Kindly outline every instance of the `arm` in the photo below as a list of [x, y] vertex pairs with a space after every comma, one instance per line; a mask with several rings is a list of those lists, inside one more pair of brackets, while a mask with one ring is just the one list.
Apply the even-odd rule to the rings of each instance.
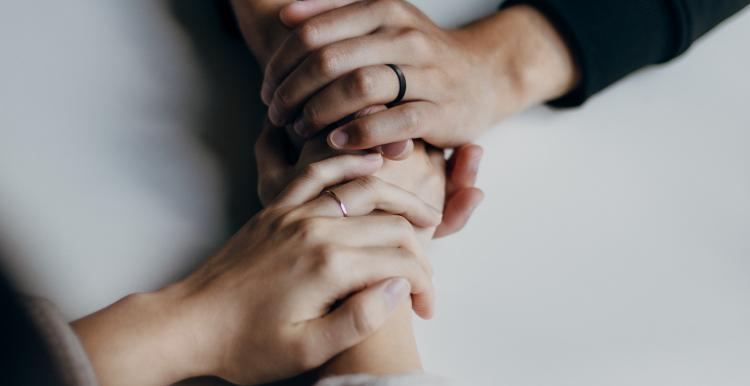
[[[381, 330], [363, 342], [338, 356], [324, 368], [323, 376], [351, 374], [395, 375], [423, 371], [412, 327], [412, 313], [408, 305], [404, 303], [391, 317]], [[422, 142], [417, 142], [414, 151], [408, 159], [401, 161], [386, 161], [385, 166], [377, 173], [380, 177], [415, 193], [427, 202], [437, 207], [442, 207], [445, 179], [443, 170], [442, 151], [428, 150]], [[420, 240], [423, 246], [428, 247], [435, 228], [427, 228], [419, 231]]]
[[[291, 124], [299, 135], [308, 137], [371, 106], [388, 104], [395, 99], [399, 89], [397, 79], [387, 63], [395, 63], [402, 69], [406, 79], [406, 91], [402, 103], [390, 109], [367, 115], [356, 115], [328, 134], [328, 143], [333, 149], [360, 150], [420, 137], [432, 145], [445, 148], [460, 146], [476, 138], [489, 127], [510, 115], [532, 105], [561, 96], [577, 84], [578, 73], [568, 48], [559, 34], [543, 14], [528, 6], [512, 7], [460, 29], [440, 28], [418, 9], [405, 0], [379, 0], [364, 2], [348, 0], [310, 0], [292, 4], [282, 9], [282, 20], [297, 32], [281, 45], [269, 64], [265, 76], [262, 98], [269, 106], [269, 119], [276, 125]], [[344, 2], [342, 7], [312, 17], [309, 3]]]
[[[412, 329], [412, 315], [410, 304], [406, 303], [401, 305], [380, 330], [368, 339], [338, 356], [324, 367], [322, 376], [362, 373], [378, 375], [402, 374], [421, 371], [422, 367]], [[380, 178], [413, 193], [434, 207], [442, 207], [445, 199], [445, 164], [442, 151], [428, 148], [422, 141], [416, 141], [414, 151], [407, 159], [399, 161], [386, 160], [382, 168], [375, 174]], [[325, 145], [324, 138], [318, 137], [306, 143], [302, 150], [297, 168], [302, 168], [305, 164], [334, 155], [333, 151]], [[427, 247], [435, 231], [436, 227], [417, 228], [418, 238], [421, 245]], [[265, 138], [270, 133], [267, 129], [260, 146], [273, 146]], [[259, 155], [264, 155], [270, 148], [258, 148]]]
[[614, 0], [595, 2], [584, 0], [509, 0], [502, 6], [507, 10], [518, 4], [534, 6], [551, 21], [570, 47], [581, 74], [581, 80], [576, 88], [565, 96], [552, 103], [557, 106], [574, 106], [582, 104], [589, 97], [636, 70], [649, 65], [666, 62], [685, 52], [693, 42], [724, 20], [749, 4], [750, 0]]
[[[269, 65], [264, 82], [266, 91], [261, 97], [269, 106], [269, 117], [276, 125], [292, 124], [300, 134], [309, 136], [368, 106], [388, 103], [394, 100], [399, 88], [393, 73], [385, 64], [393, 62], [404, 69], [408, 85], [403, 103], [389, 110], [355, 119], [343, 124], [330, 134], [328, 140], [331, 147], [344, 150], [365, 149], [419, 137], [438, 147], [451, 147], [469, 142], [501, 120], [534, 104], [550, 101], [559, 106], [580, 104], [589, 96], [642, 66], [669, 60], [685, 50], [691, 42], [725, 18], [747, 5], [749, 0], [612, 0], [591, 2], [587, 0], [511, 0], [496, 14], [459, 29], [442, 29], [405, 0], [376, 0], [368, 2], [349, 0], [309, 0], [291, 4], [282, 10], [283, 20], [299, 32], [281, 46]], [[345, 4], [340, 8], [311, 18], [307, 3], [328, 1]]]
[[[183, 280], [156, 292], [130, 296], [106, 308], [73, 323], [102, 385], [166, 385], [197, 375], [214, 375], [239, 384], [259, 384], [293, 376], [321, 365], [334, 356], [371, 336], [405, 300], [411, 292], [417, 310], [426, 315], [431, 312], [432, 287], [429, 275], [430, 268], [412, 227], [434, 227], [440, 222], [439, 212], [416, 196], [372, 175], [383, 166], [381, 156], [343, 155], [313, 163], [281, 193], [277, 199], [252, 219], [219, 251]], [[344, 218], [336, 201], [320, 191], [327, 188], [347, 204], [349, 217]], [[371, 216], [372, 208], [382, 208], [384, 213]]]
[[278, 15], [280, 10], [285, 6], [293, 2], [295, 0], [230, 0], [231, 5], [237, 20], [238, 26], [248, 46], [260, 64], [263, 69], [270, 59], [273, 53], [287, 36], [290, 30], [280, 22]]

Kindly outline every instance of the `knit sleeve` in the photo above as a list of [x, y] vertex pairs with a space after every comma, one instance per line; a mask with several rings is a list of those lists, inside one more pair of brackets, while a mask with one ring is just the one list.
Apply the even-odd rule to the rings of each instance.
[[693, 42], [714, 27], [749, 4], [749, 0], [535, 0], [508, 0], [501, 7], [525, 4], [535, 7], [553, 23], [567, 43], [582, 75], [581, 82], [575, 90], [549, 104], [559, 107], [570, 107], [580, 105], [593, 95], [631, 73], [646, 66], [666, 62], [678, 56], [688, 49]]

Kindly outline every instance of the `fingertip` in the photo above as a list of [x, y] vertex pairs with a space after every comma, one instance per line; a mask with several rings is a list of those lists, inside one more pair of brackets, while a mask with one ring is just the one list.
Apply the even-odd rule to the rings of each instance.
[[412, 309], [415, 313], [419, 317], [424, 320], [429, 320], [433, 318], [435, 312], [434, 308], [435, 308], [434, 300], [430, 298], [425, 295], [413, 295], [412, 300]]
[[389, 312], [391, 312], [410, 294], [411, 286], [407, 280], [399, 277], [388, 280], [383, 287], [383, 295]]
[[473, 213], [483, 200], [485, 196], [483, 191], [474, 187], [468, 187], [460, 190], [447, 200], [445, 210], [444, 221], [438, 227], [433, 238], [441, 238], [456, 233], [464, 228], [470, 219]]
[[350, 136], [346, 131], [342, 129], [338, 129], [329, 134], [327, 138], [327, 141], [330, 147], [337, 150], [341, 150], [345, 148], [349, 144]]
[[279, 17], [282, 23], [288, 27], [293, 28], [305, 20], [306, 9], [309, 9], [310, 1], [296, 1], [283, 7], [279, 13]]
[[366, 160], [366, 161], [368, 165], [372, 165], [375, 169], [376, 170], [380, 169], [383, 165], [384, 160], [382, 155], [379, 153], [367, 153], [367, 154], [362, 157]]
[[412, 152], [414, 148], [413, 140], [409, 139], [408, 140], [392, 143], [381, 146], [381, 151], [386, 158], [393, 160], [402, 160], [407, 158]]

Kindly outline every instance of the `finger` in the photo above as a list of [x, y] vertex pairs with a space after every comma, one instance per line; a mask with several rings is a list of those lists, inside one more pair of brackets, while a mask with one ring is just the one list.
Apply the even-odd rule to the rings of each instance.
[[412, 152], [414, 148], [414, 144], [413, 140], [409, 139], [409, 140], [402, 141], [384, 145], [381, 146], [381, 154], [386, 158], [393, 160], [402, 160], [407, 158]]
[[295, 28], [301, 23], [313, 17], [328, 11], [342, 7], [361, 0], [307, 0], [303, 1], [296, 1], [282, 8], [279, 15], [282, 22], [289, 28]]
[[269, 109], [269, 119], [275, 124], [280, 126], [288, 123], [301, 109], [301, 104], [313, 94], [334, 80], [358, 68], [387, 63], [395, 63], [401, 65], [422, 66], [430, 55], [425, 42], [421, 41], [423, 34], [416, 32], [384, 32], [336, 42], [315, 51], [304, 59], [276, 88]]
[[378, 283], [355, 294], [348, 299], [338, 308], [324, 317], [310, 321], [306, 326], [309, 347], [314, 348], [313, 352], [318, 352], [322, 355], [318, 362], [322, 364], [331, 358], [365, 340], [381, 328], [400, 304], [408, 299], [410, 290], [408, 282], [402, 278], [392, 278]]
[[400, 215], [378, 214], [374, 215], [340, 218], [326, 218], [321, 220], [326, 221], [320, 228], [325, 228], [318, 236], [323, 240], [337, 239], [338, 243], [350, 247], [402, 247], [417, 253], [422, 252], [423, 248], [415, 236], [414, 227], [410, 222]]
[[256, 162], [258, 170], [258, 193], [262, 203], [266, 205], [276, 196], [287, 183], [286, 179], [292, 166], [289, 160], [290, 146], [284, 132], [266, 123], [255, 145], [255, 150]]
[[426, 319], [432, 317], [434, 297], [434, 289], [430, 273], [425, 269], [419, 256], [411, 251], [401, 248], [386, 248], [382, 247], [366, 248], [352, 248], [340, 246], [330, 250], [324, 259], [319, 259], [321, 265], [316, 267], [318, 274], [317, 278], [313, 285], [319, 282], [331, 290], [331, 296], [337, 299], [341, 299], [360, 289], [374, 284], [390, 277], [402, 277], [409, 281], [413, 298], [413, 309], [421, 317]]
[[419, 101], [406, 103], [378, 113], [354, 120], [341, 127], [334, 130], [327, 137], [328, 145], [338, 150], [350, 150], [367, 149], [386, 144], [416, 138], [420, 138], [439, 125], [440, 109], [433, 102]]
[[363, 155], [341, 155], [308, 165], [301, 174], [294, 178], [279, 196], [275, 204], [279, 206], [299, 206], [317, 197], [327, 187], [360, 177], [371, 175], [377, 171], [383, 164], [382, 155], [375, 153]]
[[[403, 12], [402, 6], [388, 3], [396, 3], [392, 1], [380, 1], [314, 0], [312, 1], [299, 1], [285, 7], [280, 14], [282, 20], [286, 19], [289, 24], [296, 25], [303, 22], [282, 44], [270, 60], [264, 77], [262, 99], [268, 105], [271, 101], [272, 93], [285, 77], [310, 53], [333, 43], [367, 35], [385, 26], [408, 25], [409, 12]], [[340, 3], [341, 7], [331, 7]], [[415, 9], [407, 5], [411, 12]]]
[[480, 204], [484, 197], [483, 191], [472, 187], [463, 189], [458, 191], [448, 198], [445, 205], [443, 221], [437, 228], [433, 237], [438, 238], [444, 237], [457, 232], [461, 230], [467, 223], [475, 209]]
[[424, 253], [424, 249], [417, 236], [414, 228], [410, 222], [400, 215], [375, 214], [375, 215], [341, 218], [316, 218], [300, 223], [298, 233], [304, 235], [308, 242], [326, 242], [335, 239], [339, 245], [354, 248], [371, 248], [380, 247], [403, 248], [411, 252], [416, 256], [424, 270], [431, 276], [432, 272], [432, 266]]
[[[393, 102], [399, 94], [399, 79], [391, 68], [383, 64], [356, 69], [335, 80], [330, 84], [312, 96], [303, 106], [301, 115], [295, 121], [293, 126], [296, 133], [307, 138], [320, 130], [366, 107], [376, 105], [383, 105]], [[409, 66], [399, 66], [407, 80], [406, 92], [402, 101], [425, 100], [432, 100], [436, 92], [440, 92], [439, 81], [440, 74], [437, 70], [425, 69]]]
[[341, 203], [349, 216], [353, 217], [367, 215], [377, 210], [404, 217], [417, 227], [429, 227], [438, 225], [442, 218], [442, 212], [428, 204], [412, 193], [402, 188], [373, 176], [367, 176], [358, 178], [345, 184], [329, 189], [335, 194], [335, 198], [328, 195], [322, 195], [289, 214], [294, 218], [331, 217], [342, 217]]
[[479, 167], [483, 154], [483, 150], [480, 146], [473, 144], [468, 144], [455, 149], [452, 158], [455, 159], [450, 172], [450, 180], [457, 188], [464, 188], [473, 187], [476, 182]]
[[443, 222], [437, 227], [434, 237], [439, 238], [458, 232], [465, 226], [474, 210], [483, 199], [483, 193], [474, 187], [480, 162], [483, 154], [483, 149], [479, 145], [469, 144], [455, 149], [448, 163], [448, 180], [446, 185], [447, 197], [444, 212]]
[[[402, 160], [407, 158], [413, 151], [415, 147], [414, 141], [410, 139], [397, 142], [387, 144], [373, 148], [376, 151], [381, 153], [386, 158], [393, 160]], [[359, 118], [382, 111], [387, 110], [386, 105], [374, 105], [363, 109], [354, 114], [354, 119]]]

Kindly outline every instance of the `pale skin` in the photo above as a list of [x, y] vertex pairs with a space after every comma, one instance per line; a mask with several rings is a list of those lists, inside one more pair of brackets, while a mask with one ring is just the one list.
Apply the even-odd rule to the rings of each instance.
[[[402, 67], [408, 82], [405, 102], [396, 107], [354, 119], [328, 134], [327, 140], [331, 148], [349, 150], [403, 143], [392, 152], [383, 152], [390, 158], [403, 157], [412, 147], [402, 144], [419, 137], [438, 147], [447, 148], [467, 144], [499, 121], [530, 106], [559, 97], [577, 86], [579, 76], [569, 49], [554, 27], [540, 12], [529, 6], [514, 6], [458, 29], [445, 29], [438, 26], [408, 2], [401, 0], [308, 0], [304, 1], [270, 0], [260, 1], [234, 0], [245, 37], [261, 62], [267, 64], [261, 97], [269, 106], [269, 119], [277, 126], [289, 124], [301, 135], [308, 136], [335, 122], [370, 106], [385, 104], [393, 100], [398, 90], [395, 74], [384, 63], [393, 63]], [[274, 11], [259, 12], [255, 9], [278, 10], [280, 19], [289, 29], [275, 23], [275, 30], [253, 31], [249, 26], [258, 24]]]
[[[215, 376], [237, 384], [259, 384], [288, 378], [323, 365], [332, 358], [374, 336], [369, 342], [389, 342], [397, 345], [369, 350], [367, 342], [342, 356], [329, 368], [337, 372], [337, 364], [356, 359], [360, 348], [372, 353], [385, 353], [396, 348], [417, 362], [403, 362], [411, 369], [419, 366], [406, 324], [388, 327], [399, 321], [409, 322], [412, 309], [425, 318], [433, 314], [431, 269], [423, 251], [423, 241], [441, 221], [441, 214], [430, 202], [377, 176], [388, 175], [380, 154], [335, 156], [321, 161], [313, 161], [219, 251], [188, 277], [157, 292], [132, 295], [72, 324], [90, 358], [101, 385], [167, 385], [196, 376]], [[350, 217], [344, 218], [336, 201], [322, 191], [327, 188], [346, 202]], [[431, 175], [423, 166], [425, 184], [442, 183], [442, 173]], [[392, 341], [377, 338], [387, 328], [405, 338]], [[368, 359], [390, 372], [386, 362], [380, 362], [377, 355]], [[359, 359], [346, 369], [356, 369]], [[425, 160], [414, 157], [415, 166]]]
[[[381, 329], [368, 339], [338, 356], [324, 367], [322, 372], [322, 376], [359, 373], [385, 375], [409, 373], [423, 371], [412, 329], [411, 312], [409, 305], [405, 303], [395, 312]], [[386, 160], [382, 169], [377, 172], [376, 176], [412, 192], [429, 204], [438, 207], [443, 206], [446, 180], [445, 163], [442, 151], [428, 148], [421, 141], [417, 141], [413, 152], [404, 160], [394, 161]], [[327, 147], [321, 135], [307, 142], [301, 152], [297, 165], [288, 167], [299, 169], [310, 162], [334, 155], [336, 152]], [[276, 147], [275, 141], [282, 140], [284, 133], [276, 128], [266, 127], [256, 147], [261, 154]], [[434, 236], [435, 226], [418, 230], [418, 239], [425, 248]], [[276, 191], [283, 183], [283, 178], [275, 181], [269, 181], [261, 189]], [[284, 162], [279, 158], [269, 154], [267, 159], [272, 159], [279, 163]], [[419, 314], [423, 314], [418, 304], [414, 304], [412, 308]], [[270, 165], [262, 164], [258, 167], [267, 167]], [[283, 167], [276, 164], [277, 169]]]
[[[418, 137], [438, 147], [456, 147], [460, 150], [490, 126], [530, 106], [562, 96], [577, 85], [578, 74], [569, 51], [559, 34], [542, 14], [528, 6], [513, 7], [459, 29], [449, 30], [438, 27], [413, 6], [402, 0], [311, 0], [296, 2], [281, 0], [252, 1], [234, 0], [234, 4], [243, 33], [249, 45], [266, 69], [261, 97], [269, 107], [269, 119], [276, 125], [288, 125], [298, 136], [309, 137], [343, 118], [354, 118], [324, 134], [329, 148], [345, 151], [375, 149], [390, 159], [404, 159], [415, 149], [420, 153], [425, 148], [413, 145]], [[335, 373], [365, 372], [381, 374], [420, 370], [407, 310], [394, 316], [389, 324], [374, 337], [341, 355], [327, 368]], [[285, 167], [277, 158], [283, 148], [272, 142], [258, 148], [261, 182], [261, 195], [273, 181], [283, 180]], [[377, 107], [393, 100], [398, 90], [394, 75], [385, 63], [397, 63], [406, 75], [409, 85], [404, 102], [391, 110]], [[446, 219], [453, 196], [449, 190], [447, 196]], [[393, 175], [408, 174], [407, 168], [397, 168]], [[276, 10], [281, 21], [271, 18]], [[455, 173], [449, 173], [449, 186]]]
[[[411, 309], [427, 318], [433, 313], [428, 267], [421, 251], [440, 222], [439, 235], [459, 230], [482, 196], [472, 185], [481, 150], [468, 144], [491, 125], [524, 108], [563, 95], [577, 84], [578, 76], [567, 48], [551, 25], [534, 9], [519, 5], [457, 30], [442, 30], [402, 0], [353, 1], [343, 0], [310, 0], [294, 3], [289, 0], [234, 0], [244, 37], [262, 64], [268, 64], [262, 97], [269, 105], [270, 119], [310, 138], [338, 118], [356, 114], [353, 120], [310, 143], [308, 153], [322, 159], [331, 155], [319, 147], [349, 151], [375, 148], [388, 158], [405, 160], [385, 163], [375, 174], [391, 184], [368, 187], [348, 195], [355, 206], [359, 196], [372, 199], [360, 209], [362, 214], [378, 209], [406, 219], [420, 230], [411, 241], [388, 239], [398, 219], [385, 224], [382, 215], [362, 216], [373, 223], [329, 229], [339, 242], [346, 229], [357, 229], [368, 235], [380, 235], [381, 248], [399, 248], [348, 266], [370, 272], [334, 293], [317, 292], [313, 300], [294, 290], [301, 281], [321, 289], [348, 275], [316, 276], [315, 263], [298, 272], [258, 263], [278, 261], [278, 250], [242, 244], [274, 239], [270, 236], [254, 238], [248, 233], [232, 239], [238, 248], [226, 247], [190, 278], [155, 293], [131, 296], [104, 310], [74, 323], [103, 385], [133, 384], [159, 385], [198, 375], [215, 375], [237, 383], [255, 384], [289, 377], [324, 364], [324, 374], [354, 373], [391, 374], [421, 370], [411, 328]], [[259, 156], [264, 186], [287, 186], [286, 168], [306, 170], [304, 161], [291, 166], [273, 162], [276, 147]], [[385, 81], [384, 63], [396, 63], [406, 70], [411, 92], [401, 106], [386, 110], [378, 107], [395, 97], [396, 84]], [[294, 239], [294, 259], [331, 254], [337, 248], [345, 248], [348, 256], [363, 246], [339, 245], [332, 240], [321, 250], [319, 240]], [[295, 285], [279, 289], [268, 303], [239, 295], [259, 292], [254, 288], [269, 271], [288, 278]], [[428, 152], [418, 138], [440, 147], [458, 147], [446, 183], [441, 152]], [[367, 194], [391, 186], [415, 200], [406, 205], [384, 204], [383, 197], [397, 197], [380, 192], [380, 202]], [[445, 219], [427, 220], [405, 210], [419, 202], [427, 206], [444, 207]], [[334, 321], [361, 320], [343, 336], [323, 332], [335, 325]], [[260, 221], [279, 224], [278, 218], [290, 215], [272, 204]], [[319, 198], [307, 195], [308, 200], [295, 202], [310, 219], [322, 214], [309, 206]], [[384, 301], [383, 292], [397, 284], [400, 302]], [[356, 293], [329, 315], [327, 306], [347, 293]], [[275, 245], [289, 239], [288, 228], [272, 226], [263, 229], [283, 235]], [[267, 258], [235, 258], [250, 250], [265, 250]], [[318, 202], [329, 218], [336, 206], [330, 199]], [[414, 262], [403, 266], [385, 261], [395, 255]], [[263, 272], [258, 281], [244, 279], [248, 272]], [[225, 337], [243, 338], [246, 344], [232, 345]], [[304, 334], [288, 326], [310, 325]], [[308, 339], [326, 335], [326, 344]], [[362, 14], [377, 15], [364, 24]], [[358, 44], [346, 45], [345, 41], [359, 38]], [[273, 365], [263, 364], [263, 358], [273, 358]], [[364, 324], [357, 314], [369, 314]], [[382, 230], [365, 232], [367, 226]], [[383, 263], [367, 265], [373, 259]]]

